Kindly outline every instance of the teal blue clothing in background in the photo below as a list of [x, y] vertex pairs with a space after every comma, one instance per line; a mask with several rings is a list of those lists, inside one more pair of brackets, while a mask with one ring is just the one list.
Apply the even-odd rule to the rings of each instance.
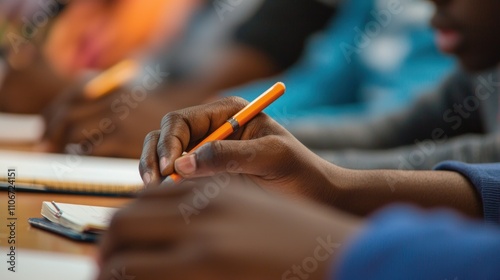
[[[454, 66], [454, 60], [439, 53], [434, 42], [434, 34], [428, 23], [432, 9], [429, 2], [414, 0], [388, 1], [383, 0], [346, 0], [324, 32], [314, 36], [310, 41], [305, 54], [300, 61], [282, 75], [262, 81], [255, 82], [243, 87], [226, 92], [226, 95], [235, 95], [251, 100], [277, 81], [283, 81], [287, 86], [287, 93], [265, 111], [286, 127], [296, 118], [339, 117], [365, 117], [394, 110], [408, 104], [419, 94], [431, 89], [441, 81]], [[396, 9], [389, 10], [389, 3], [399, 3]]]

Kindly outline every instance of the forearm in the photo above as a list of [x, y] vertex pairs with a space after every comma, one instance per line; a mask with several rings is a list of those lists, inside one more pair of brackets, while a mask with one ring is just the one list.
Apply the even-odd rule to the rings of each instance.
[[416, 141], [414, 145], [386, 150], [371, 150], [317, 151], [320, 156], [328, 161], [340, 166], [347, 168], [362, 169], [388, 169], [411, 170], [430, 170], [437, 164], [443, 161], [449, 160], [453, 160], [471, 163], [475, 163], [496, 162], [500, 161], [500, 137], [494, 133], [487, 135], [466, 135], [446, 140], [444, 135], [442, 140], [436, 140], [428, 139], [420, 141]]
[[[362, 118], [349, 121], [342, 120], [341, 125], [336, 118], [326, 119], [300, 120], [287, 127], [299, 140], [311, 149], [335, 149], [335, 150], [352, 148], [359, 149], [384, 149], [413, 144], [418, 140], [431, 139], [441, 140], [443, 136], [451, 137], [458, 134], [458, 130], [453, 129], [443, 117], [443, 113], [454, 105], [454, 100], [449, 100], [450, 94], [448, 90], [442, 89], [430, 94], [423, 95], [410, 106], [389, 114], [376, 117]], [[446, 83], [442, 88], [447, 88]], [[463, 130], [467, 129], [464, 124]]]
[[336, 121], [333, 118], [328, 124], [317, 121], [296, 122], [286, 128], [300, 141], [306, 146], [312, 149], [324, 149], [337, 150], [349, 148], [364, 149], [378, 149], [397, 144], [396, 138], [390, 138], [394, 134], [389, 130], [390, 126], [383, 122], [370, 123], [356, 121], [343, 125], [335, 125]]
[[334, 117], [322, 119], [299, 120], [286, 128], [305, 145], [312, 149], [327, 149], [331, 150], [354, 149], [382, 149], [411, 144], [416, 139], [423, 138], [427, 135], [420, 130], [409, 128], [416, 127], [423, 127], [422, 123], [429, 123], [417, 116], [421, 114], [417, 109], [409, 109], [394, 113], [374, 119], [363, 118], [354, 120], [344, 120], [339, 124], [338, 120]]
[[458, 173], [445, 171], [411, 171], [389, 170], [374, 170], [366, 171], [345, 169], [337, 167], [333, 167], [331, 172], [332, 184], [337, 191], [337, 195], [332, 203], [337, 207], [354, 214], [361, 215], [366, 215], [386, 205], [399, 202], [416, 204], [424, 208], [447, 207], [455, 209], [473, 217], [482, 217], [482, 206], [480, 197], [467, 179]]

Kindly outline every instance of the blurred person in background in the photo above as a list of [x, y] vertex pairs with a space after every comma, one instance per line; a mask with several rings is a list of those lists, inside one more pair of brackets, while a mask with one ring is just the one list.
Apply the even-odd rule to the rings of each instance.
[[[216, 96], [223, 89], [280, 72], [291, 65], [299, 58], [310, 35], [322, 29], [335, 12], [335, 5], [322, 2], [301, 0], [287, 1], [268, 0], [263, 2], [262, 6], [257, 6], [258, 2], [231, 2], [233, 6], [223, 1], [209, 1], [196, 12], [178, 42], [173, 44], [172, 49], [161, 55], [144, 59], [145, 63], [140, 67], [141, 71], [135, 80], [98, 101], [87, 101], [81, 96], [82, 86], [76, 86], [44, 111], [47, 122], [44, 150], [53, 151], [64, 151], [67, 145], [84, 141], [92, 141], [94, 145], [86, 154], [137, 158], [140, 154], [140, 146], [144, 137], [161, 119], [165, 110], [169, 111], [201, 103]], [[136, 101], [134, 88], [149, 82], [153, 71], [155, 77], [154, 88], [149, 87], [145, 96]], [[106, 133], [99, 129], [100, 120], [110, 118], [113, 122], [112, 132]], [[252, 11], [258, 8], [254, 15], [241, 25], [241, 19]], [[307, 21], [298, 21], [307, 17]]]
[[[217, 97], [221, 91], [257, 79], [268, 77], [283, 71], [296, 63], [303, 52], [307, 42], [307, 55], [287, 75], [293, 78], [292, 93], [283, 99], [290, 103], [282, 108], [292, 116], [297, 108], [289, 104], [300, 104], [301, 108], [297, 113], [318, 111], [326, 107], [331, 107], [356, 101], [358, 109], [350, 113], [362, 115], [368, 111], [367, 107], [378, 107], [378, 111], [383, 111], [406, 104], [417, 94], [436, 82], [435, 77], [442, 77], [452, 64], [450, 60], [438, 53], [432, 40], [432, 33], [427, 24], [428, 7], [414, 1], [404, 1], [396, 8], [406, 12], [401, 14], [388, 14], [388, 1], [344, 1], [338, 15], [333, 18], [337, 2], [296, 0], [292, 1], [267, 0], [253, 16], [237, 29], [232, 42], [210, 58], [179, 74], [174, 67], [167, 70], [173, 79], [169, 78], [166, 86], [159, 91], [164, 97], [151, 94], [146, 100], [132, 106], [110, 109], [118, 96], [129, 93], [128, 87], [101, 101], [84, 104], [77, 98], [73, 105], [68, 102], [56, 103], [58, 108], [63, 108], [67, 113], [50, 114], [46, 117], [49, 128], [46, 134], [48, 151], [63, 151], [67, 144], [86, 141], [88, 134], [100, 140], [90, 154], [126, 157], [137, 157], [139, 150], [140, 136], [144, 136], [153, 123], [161, 120], [161, 107], [169, 111], [201, 103]], [[357, 37], [356, 27], [372, 24], [376, 20], [384, 20], [379, 39], [362, 51], [364, 59], [352, 58], [365, 62], [348, 63], [343, 49], [337, 47], [340, 42], [352, 42]], [[106, 135], [98, 132], [99, 122], [104, 117], [120, 118], [114, 131]], [[310, 41], [311, 35], [329, 23], [328, 31]], [[396, 55], [388, 71], [386, 66], [380, 65], [388, 57], [387, 53]], [[262, 91], [253, 87], [251, 91], [255, 94]], [[175, 65], [175, 58], [166, 64]], [[218, 12], [211, 5], [212, 13]], [[233, 12], [227, 9], [226, 16]], [[384, 56], [378, 59], [381, 50]], [[183, 46], [196, 45], [191, 42]], [[404, 46], [399, 45], [400, 37]], [[384, 53], [384, 48], [392, 50]], [[365, 65], [365, 70], [357, 65]], [[177, 57], [183, 57], [181, 51]], [[298, 21], [302, 18], [311, 20]]]
[[[370, 1], [362, 2], [350, 1], [352, 15], [363, 10], [371, 19], [372, 27], [383, 20], [401, 23], [390, 24], [377, 36], [364, 38], [367, 47], [342, 53], [342, 46], [358, 46], [355, 41], [361, 38], [358, 31], [352, 35], [351, 41], [335, 41], [337, 32], [332, 31], [330, 37], [319, 41], [318, 45], [333, 44], [337, 46], [337, 52], [330, 52], [328, 56], [311, 56], [293, 70], [279, 78], [287, 84], [287, 97], [272, 104], [266, 111], [284, 125], [302, 142], [333, 163], [349, 168], [364, 169], [430, 169], [443, 160], [457, 160], [471, 163], [500, 162], [500, 144], [498, 119], [499, 75], [492, 43], [485, 43], [482, 50], [487, 58], [483, 61], [473, 61], [473, 55], [462, 54], [471, 41], [494, 41], [494, 35], [484, 30], [497, 25], [490, 19], [481, 21], [482, 13], [471, 15], [469, 26], [462, 26], [442, 11], [433, 22], [438, 32], [427, 30], [428, 15], [432, 14], [432, 3], [424, 1], [376, 1], [378, 8], [375, 13], [369, 9], [360, 9], [361, 5], [368, 6]], [[437, 87], [431, 90], [434, 83], [441, 82], [440, 72], [450, 65], [440, 60], [436, 44], [443, 53], [470, 57]], [[252, 84], [248, 87], [228, 92], [227, 95], [238, 95], [250, 100], [269, 85], [271, 80]], [[344, 26], [343, 30], [353, 31], [352, 27]], [[409, 28], [407, 34], [397, 29]], [[358, 95], [342, 94], [355, 91]], [[343, 60], [346, 53], [351, 61]], [[369, 25], [359, 25], [361, 30]], [[365, 37], [371, 33], [365, 30]]]
[[22, 1], [2, 0], [0, 4], [0, 45], [3, 70], [2, 81], [0, 85], [0, 112], [12, 112], [25, 114], [38, 113], [53, 99], [56, 94], [71, 84], [71, 80], [60, 77], [48, 63], [41, 50], [47, 31], [53, 21], [65, 6], [55, 1]]
[[[457, 57], [461, 66], [437, 88], [421, 97], [412, 104], [391, 113], [375, 116], [370, 119], [339, 122], [334, 118], [301, 119], [291, 123], [288, 128], [299, 140], [333, 163], [346, 167], [361, 169], [431, 169], [440, 162], [446, 160], [456, 160], [471, 163], [487, 163], [500, 161], [500, 140], [499, 107], [500, 81], [498, 48], [500, 44], [500, 40], [496, 33], [500, 28], [498, 19], [487, 10], [476, 10], [467, 14], [466, 1], [457, 1], [456, 8], [439, 10], [432, 20], [432, 24], [436, 30], [435, 40], [441, 51]], [[434, 1], [438, 9], [451, 1]]]
[[24, 45], [40, 32], [45, 31], [43, 46], [43, 51], [46, 58], [59, 75], [65, 77], [71, 77], [80, 75], [86, 71], [106, 69], [117, 63], [125, 57], [130, 57], [137, 53], [153, 51], [170, 44], [182, 33], [187, 21], [202, 0], [176, 1], [154, 0], [145, 2], [139, 1], [108, 1], [104, 0], [82, 1], [77, 0], [71, 1], [54, 0], [30, 1], [2, 0], [0, 4], [0, 18], [15, 26], [5, 33], [11, 52], [18, 52], [20, 39]]
[[124, 58], [143, 53], [157, 52], [160, 47], [171, 45], [184, 30], [187, 22], [196, 8], [203, 1], [199, 0], [176, 1], [172, 0], [129, 1], [95, 1], [72, 1], [65, 10], [56, 20], [51, 29], [44, 48], [47, 58], [61, 75], [77, 75], [86, 70], [101, 70], [106, 69], [117, 63]]
[[266, 112], [286, 127], [308, 119], [312, 121], [341, 122], [353, 119], [369, 119], [404, 107], [424, 92], [431, 90], [446, 77], [456, 64], [453, 59], [442, 54], [437, 48], [430, 22], [434, 7], [431, 2], [415, 0], [385, 0], [363, 1], [343, 1], [343, 6], [336, 18], [332, 19], [325, 31], [312, 38], [305, 54], [293, 68], [281, 75], [226, 92], [228, 96], [238, 95], [250, 101], [276, 80], [283, 81], [287, 86], [287, 94], [269, 107]]
[[54, 0], [32, 1], [24, 1], [2, 0], [0, 4], [0, 19], [7, 27], [2, 40], [9, 66], [0, 95], [2, 111], [21, 113], [38, 113], [62, 91], [70, 85], [78, 82], [82, 77], [93, 71], [101, 71], [110, 67], [124, 58], [157, 51], [162, 47], [171, 45], [182, 32], [187, 21], [200, 3], [198, 0], [184, 1], [122, 1], [58, 1]]

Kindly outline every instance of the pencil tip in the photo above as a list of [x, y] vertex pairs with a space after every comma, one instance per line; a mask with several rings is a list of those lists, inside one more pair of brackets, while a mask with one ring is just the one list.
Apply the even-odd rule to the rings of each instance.
[[170, 187], [174, 185], [175, 185], [175, 181], [169, 176], [168, 177], [164, 179], [162, 183], [161, 182], [160, 187], [164, 188], [166, 187]]

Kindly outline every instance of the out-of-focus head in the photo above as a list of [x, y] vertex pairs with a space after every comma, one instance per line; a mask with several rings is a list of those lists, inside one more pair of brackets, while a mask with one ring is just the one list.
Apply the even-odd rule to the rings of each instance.
[[460, 61], [463, 67], [468, 71], [475, 72], [494, 67], [500, 63], [500, 0], [482, 0], [478, 1], [466, 0], [431, 0], [436, 6], [436, 12], [432, 20], [432, 24], [437, 30], [436, 40], [439, 47], [443, 52], [449, 53], [455, 55]]
[[51, 29], [45, 48], [45, 53], [58, 72], [64, 75], [75, 74], [82, 70], [89, 69], [95, 70], [108, 68], [122, 59], [137, 52], [150, 50], [153, 46], [157, 47], [172, 39], [180, 32], [200, 0], [177, 1], [173, 0], [152, 0], [144, 1], [138, 0], [116, 1], [94, 0], [96, 1], [72, 1], [56, 20], [54, 25]]

